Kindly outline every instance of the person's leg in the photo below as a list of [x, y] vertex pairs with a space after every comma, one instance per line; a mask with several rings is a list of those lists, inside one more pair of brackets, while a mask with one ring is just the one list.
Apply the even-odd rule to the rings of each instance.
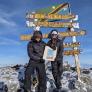
[[61, 92], [62, 87], [61, 78], [63, 71], [63, 62], [61, 62], [57, 61], [58, 72], [57, 77], [58, 75], [58, 81], [60, 82], [58, 88], [59, 91]]
[[27, 92], [32, 92], [31, 89], [31, 77], [34, 70], [34, 69], [33, 65], [29, 66], [28, 64], [28, 68], [27, 66], [25, 73], [25, 77], [24, 86], [25, 90], [27, 90]]
[[37, 68], [38, 76], [38, 83], [39, 81], [38, 86], [38, 92], [46, 92], [46, 77], [45, 64], [38, 64]]
[[52, 72], [55, 82], [56, 87], [58, 90], [61, 86], [61, 83], [60, 78], [58, 72], [58, 68], [56, 60], [55, 62], [51, 62], [52, 68]]
[[58, 73], [60, 77], [61, 78], [63, 71], [63, 60], [59, 61], [57, 61], [58, 71]]

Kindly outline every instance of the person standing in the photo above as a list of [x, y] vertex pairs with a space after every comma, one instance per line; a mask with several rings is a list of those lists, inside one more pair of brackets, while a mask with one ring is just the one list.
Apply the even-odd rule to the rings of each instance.
[[25, 73], [25, 85], [24, 83], [26, 90], [27, 88], [27, 92], [32, 92], [31, 86], [32, 84], [31, 80], [32, 76], [32, 74], [34, 71], [35, 70], [36, 70], [38, 79], [38, 91], [36, 92], [46, 92], [46, 78], [45, 63], [44, 65], [45, 60], [43, 60], [43, 55], [46, 43], [45, 45], [45, 42], [42, 41], [42, 32], [40, 31], [34, 31], [33, 36], [31, 40], [28, 44], [27, 51], [28, 51], [28, 55], [30, 59], [27, 67]]
[[57, 53], [56, 57], [54, 61], [51, 61], [52, 72], [55, 82], [56, 88], [58, 91], [62, 89], [61, 78], [61, 76], [63, 72], [63, 50], [64, 52], [63, 42], [65, 38], [65, 37], [61, 39], [59, 39], [58, 32], [55, 28], [54, 30], [53, 30], [49, 33], [48, 38], [50, 39], [47, 44], [47, 45], [53, 49], [54, 50], [56, 50], [57, 47]]

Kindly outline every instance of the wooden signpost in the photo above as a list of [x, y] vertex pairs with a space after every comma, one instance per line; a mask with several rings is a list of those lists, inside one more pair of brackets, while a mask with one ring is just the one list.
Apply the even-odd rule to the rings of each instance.
[[[80, 67], [79, 58], [78, 54], [79, 55], [81, 51], [77, 48], [80, 46], [80, 43], [76, 41], [76, 36], [79, 36], [87, 34], [85, 33], [87, 32], [83, 30], [77, 31], [75, 31], [74, 28], [78, 28], [77, 29], [79, 28], [79, 23], [78, 23], [74, 21], [73, 21], [76, 17], [76, 15], [72, 14], [71, 13], [70, 7], [69, 3], [66, 3], [62, 4], [58, 5], [60, 6], [49, 8], [46, 10], [43, 9], [43, 10], [36, 11], [35, 13], [27, 13], [26, 17], [27, 21], [26, 23], [28, 27], [40, 27], [38, 28], [43, 27], [58, 28], [69, 28], [71, 29], [65, 32], [61, 32], [59, 33], [59, 37], [72, 37], [72, 42], [68, 43], [65, 43], [63, 44], [64, 48], [71, 48], [74, 50], [64, 50], [64, 53], [62, 54], [69, 56], [69, 55], [73, 55], [75, 60], [75, 64], [77, 69], [78, 76], [78, 80], [80, 80]], [[31, 39], [32, 35], [21, 35], [20, 38], [21, 40], [26, 41]], [[67, 8], [68, 10], [67, 14], [59, 13], [63, 10], [66, 10]], [[47, 39], [45, 38], [48, 38], [48, 34], [44, 34], [43, 37], [43, 38]], [[70, 22], [61, 22], [63, 20], [67, 20]], [[49, 21], [49, 20], [53, 20], [54, 21]], [[57, 21], [55, 21], [56, 19]], [[58, 20], [59, 22], [57, 22]]]

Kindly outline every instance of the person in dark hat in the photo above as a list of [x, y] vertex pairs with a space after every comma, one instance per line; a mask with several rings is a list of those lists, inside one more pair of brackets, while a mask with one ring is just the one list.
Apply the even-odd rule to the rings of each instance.
[[45, 60], [43, 60], [43, 55], [45, 47], [45, 44], [42, 40], [42, 32], [40, 31], [34, 31], [33, 36], [31, 40], [28, 44], [27, 51], [28, 51], [28, 55], [30, 59], [27, 67], [25, 73], [25, 85], [24, 83], [25, 87], [25, 90], [26, 88], [28, 92], [32, 92], [31, 88], [32, 82], [31, 80], [33, 72], [35, 71], [33, 70], [36, 70], [38, 78], [38, 83], [39, 81], [38, 86], [38, 91], [36, 92], [46, 92], [46, 78], [45, 63], [44, 65]]
[[47, 45], [53, 49], [54, 50], [56, 50], [57, 47], [57, 54], [55, 60], [56, 61], [51, 61], [52, 71], [53, 76], [55, 81], [56, 88], [58, 91], [62, 89], [61, 78], [61, 76], [63, 72], [63, 50], [64, 50], [63, 46], [63, 42], [65, 38], [65, 37], [61, 39], [59, 39], [59, 34], [57, 30], [55, 29], [53, 30], [49, 33], [48, 38], [50, 39], [47, 44]]

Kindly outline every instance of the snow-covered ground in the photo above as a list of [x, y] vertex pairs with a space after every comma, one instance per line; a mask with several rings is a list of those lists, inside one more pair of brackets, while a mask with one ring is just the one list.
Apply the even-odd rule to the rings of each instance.
[[[85, 74], [86, 73], [81, 73], [81, 78], [82, 82], [77, 81], [77, 73], [74, 71], [70, 69], [69, 69], [65, 71], [64, 70], [62, 77], [61, 76], [62, 80], [61, 79], [63, 89], [69, 90], [67, 91], [70, 92], [92, 92], [92, 70], [90, 69], [88, 69], [89, 73]], [[20, 84], [23, 85], [23, 84], [19, 82], [19, 80], [23, 80], [24, 78], [24, 73], [25, 69], [22, 65], [18, 70], [15, 70], [13, 67], [12, 69], [9, 65], [9, 67], [1, 67], [0, 70], [0, 82], [4, 82], [8, 87], [8, 92], [18, 92], [16, 91], [20, 88]], [[46, 62], [46, 66], [47, 80], [47, 92], [50, 92], [55, 88], [54, 81], [51, 71], [50, 63]], [[82, 69], [81, 72], [85, 71], [85, 69]]]

